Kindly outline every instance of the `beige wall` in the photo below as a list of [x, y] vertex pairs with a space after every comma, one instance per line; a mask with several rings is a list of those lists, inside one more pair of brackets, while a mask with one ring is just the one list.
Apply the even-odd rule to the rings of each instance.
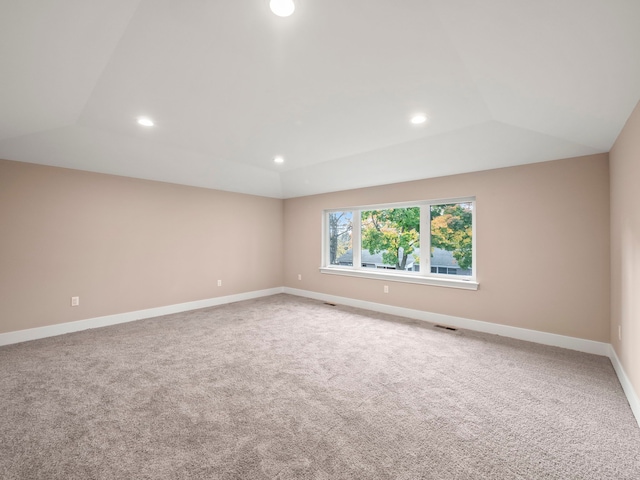
[[[0, 160], [0, 333], [233, 294], [282, 286], [282, 241], [283, 201], [267, 198]], [[70, 296], [80, 296], [80, 307], [70, 307]], [[218, 279], [223, 281], [223, 287], [215, 286]]]
[[[636, 392], [640, 393], [640, 212], [638, 199], [640, 183], [640, 104], [638, 104], [615, 143], [610, 153], [611, 201], [611, 341]], [[622, 340], [618, 338], [618, 326], [621, 326]]]
[[[502, 169], [285, 200], [285, 285], [289, 287], [525, 328], [605, 342], [609, 342], [609, 195], [608, 156], [603, 154]], [[321, 226], [323, 209], [372, 204], [466, 196], [477, 196], [477, 278], [480, 284], [479, 291], [473, 291], [322, 274], [318, 271], [321, 255]], [[390, 284], [390, 294], [382, 294], [384, 283]], [[302, 281], [297, 281], [297, 274], [302, 274]]]
[[[0, 160], [0, 296], [0, 333], [268, 288], [285, 286], [600, 341], [609, 341], [609, 187], [607, 154], [286, 200], [279, 200]], [[391, 282], [389, 294], [382, 294], [382, 281], [319, 274], [322, 209], [346, 206], [475, 195], [477, 199], [478, 292]], [[69, 307], [70, 296], [80, 296], [81, 307]], [[223, 279], [223, 287], [216, 287], [216, 279]]]

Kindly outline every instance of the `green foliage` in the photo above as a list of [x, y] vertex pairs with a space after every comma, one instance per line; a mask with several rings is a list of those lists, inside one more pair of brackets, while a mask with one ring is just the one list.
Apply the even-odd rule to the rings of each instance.
[[[382, 253], [383, 263], [387, 265], [394, 265], [399, 270], [404, 270], [409, 256], [420, 246], [420, 207], [396, 208], [380, 210], [361, 211], [362, 237], [362, 248], [367, 250], [372, 254]], [[461, 269], [470, 269], [472, 265], [472, 243], [473, 234], [472, 229], [473, 207], [471, 203], [462, 203], [458, 204], [432, 205], [430, 222], [431, 230], [431, 249], [440, 248], [451, 252]]]
[[408, 257], [419, 246], [420, 212], [420, 207], [396, 208], [381, 210], [361, 211], [362, 229], [362, 247], [372, 254], [383, 253], [383, 262], [388, 265], [395, 265], [397, 270], [404, 270]]
[[472, 204], [466, 203], [461, 204], [435, 205], [431, 206], [431, 248], [440, 248], [452, 252], [461, 269], [469, 269], [472, 265]]

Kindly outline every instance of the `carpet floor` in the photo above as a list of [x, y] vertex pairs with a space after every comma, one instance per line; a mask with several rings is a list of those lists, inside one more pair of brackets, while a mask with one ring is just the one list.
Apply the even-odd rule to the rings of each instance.
[[427, 323], [285, 295], [275, 296], [54, 337], [0, 348], [0, 479], [582, 479], [640, 479], [640, 432], [608, 358], [461, 330], [443, 330]]

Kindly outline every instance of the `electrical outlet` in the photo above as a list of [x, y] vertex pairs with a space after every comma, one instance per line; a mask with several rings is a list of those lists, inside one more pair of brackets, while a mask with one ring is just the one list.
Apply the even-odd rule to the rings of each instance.
[[71, 305], [72, 307], [79, 306], [79, 297], [75, 296], [77, 297], [71, 297]]
[[302, 279], [302, 275], [300, 274], [298, 274], [298, 280], [301, 281]]
[[389, 293], [389, 288], [386, 284], [384, 287], [384, 292], [385, 294]]
[[222, 286], [222, 280], [218, 280], [217, 282], [217, 286], [220, 287]]

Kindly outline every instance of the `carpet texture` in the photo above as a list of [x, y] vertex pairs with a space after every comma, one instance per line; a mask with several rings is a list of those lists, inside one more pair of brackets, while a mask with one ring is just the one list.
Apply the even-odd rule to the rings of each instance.
[[0, 348], [0, 479], [575, 479], [640, 479], [640, 432], [608, 358], [467, 331], [446, 331], [429, 324], [285, 295], [271, 297], [87, 331]]

